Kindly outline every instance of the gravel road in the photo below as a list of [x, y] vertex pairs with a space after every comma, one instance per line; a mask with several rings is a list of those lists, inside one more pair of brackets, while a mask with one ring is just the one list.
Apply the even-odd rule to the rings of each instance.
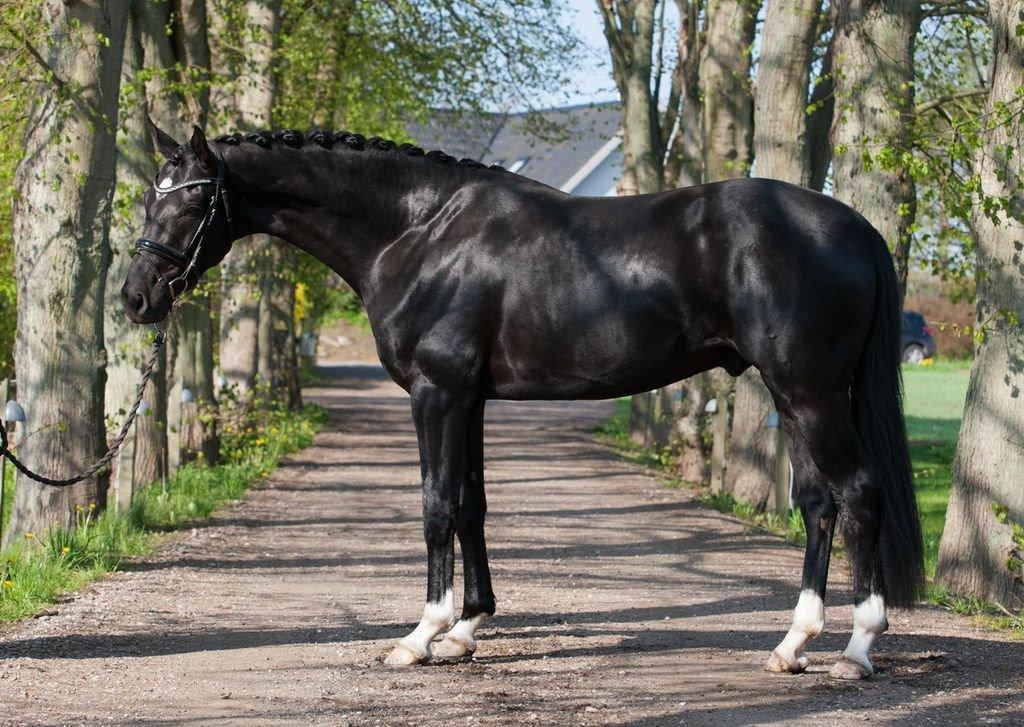
[[417, 456], [406, 396], [374, 365], [327, 366], [327, 381], [305, 395], [331, 409], [330, 424], [311, 447], [292, 457], [266, 485], [170, 543], [159, 555], [133, 564], [56, 608], [56, 614], [23, 621], [0, 631], [0, 724], [440, 724], [645, 724], [732, 725], [872, 722], [908, 724], [1024, 724], [1024, 643], [944, 612], [927, 608], [890, 614], [891, 630], [877, 644], [877, 677], [863, 683], [833, 683], [825, 672], [846, 642], [852, 615], [844, 563], [834, 562], [825, 634], [812, 644], [812, 667], [802, 676], [769, 675], [761, 671], [765, 658], [787, 628], [799, 585], [801, 550], [696, 504], [688, 491], [673, 490], [597, 445], [590, 431], [612, 413], [609, 402], [491, 404], [487, 420], [488, 535], [499, 614], [480, 631], [480, 648], [472, 661], [393, 670], [380, 661], [419, 618], [425, 586], [425, 553], [420, 526]]

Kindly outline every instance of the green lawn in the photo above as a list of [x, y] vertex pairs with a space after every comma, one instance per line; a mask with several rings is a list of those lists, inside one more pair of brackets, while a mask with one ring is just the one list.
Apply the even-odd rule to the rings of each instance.
[[903, 370], [905, 394], [905, 413], [925, 544], [926, 561], [929, 576], [934, 574], [938, 547], [944, 525], [951, 475], [951, 467], [969, 379], [969, 364], [964, 362], [940, 362], [930, 366], [905, 366]]

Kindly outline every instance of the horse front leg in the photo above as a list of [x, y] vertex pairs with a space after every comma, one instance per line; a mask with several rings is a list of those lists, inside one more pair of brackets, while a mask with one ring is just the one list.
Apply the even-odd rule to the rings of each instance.
[[487, 508], [484, 487], [483, 440], [485, 402], [481, 399], [474, 405], [467, 428], [465, 457], [466, 463], [456, 529], [463, 560], [464, 580], [464, 601], [462, 613], [457, 623], [433, 649], [434, 657], [457, 658], [473, 655], [477, 647], [475, 633], [484, 620], [494, 614], [495, 606], [484, 535], [484, 523]]
[[453, 573], [453, 539], [459, 508], [459, 499], [465, 468], [466, 435], [468, 422], [473, 405], [473, 397], [448, 391], [425, 381], [415, 383], [411, 391], [413, 417], [417, 432], [421, 463], [424, 536], [427, 548], [427, 597], [422, 617], [417, 627], [394, 648], [385, 661], [387, 665], [402, 666], [423, 663], [431, 658], [431, 643], [437, 634], [451, 626], [454, 620]]

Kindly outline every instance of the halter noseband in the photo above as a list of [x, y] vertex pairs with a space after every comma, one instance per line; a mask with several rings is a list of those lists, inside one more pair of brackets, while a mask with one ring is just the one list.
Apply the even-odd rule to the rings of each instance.
[[216, 216], [219, 205], [223, 205], [229, 236], [233, 239], [232, 219], [224, 183], [226, 172], [226, 168], [223, 158], [215, 146], [210, 146], [217, 163], [217, 178], [203, 178], [183, 181], [166, 187], [156, 186], [156, 191], [161, 194], [166, 194], [183, 189], [201, 186], [215, 186], [205, 214], [195, 231], [185, 251], [181, 252], [170, 246], [147, 238], [138, 238], [135, 247], [136, 252], [149, 252], [169, 262], [179, 270], [176, 276], [168, 281], [158, 273], [161, 282], [165, 285], [173, 302], [187, 291], [189, 287], [188, 277], [194, 272], [205, 240], [205, 234]]

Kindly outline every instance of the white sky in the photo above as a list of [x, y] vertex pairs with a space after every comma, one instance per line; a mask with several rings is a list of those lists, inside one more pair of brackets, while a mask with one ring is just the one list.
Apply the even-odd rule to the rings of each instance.
[[562, 22], [575, 28], [586, 47], [579, 67], [569, 70], [570, 82], [565, 92], [556, 94], [542, 95], [537, 105], [543, 107], [616, 100], [617, 92], [610, 72], [607, 49], [595, 0], [567, 0], [568, 8], [563, 18]]
[[[536, 105], [540, 107], [569, 105], [618, 100], [618, 95], [610, 71], [607, 45], [603, 33], [602, 22], [594, 0], [567, 0], [562, 22], [574, 28], [585, 46], [579, 66], [568, 71], [570, 82], [564, 92], [552, 94], [541, 94]], [[669, 33], [673, 34], [677, 16], [674, 3], [668, 3], [666, 17]]]

